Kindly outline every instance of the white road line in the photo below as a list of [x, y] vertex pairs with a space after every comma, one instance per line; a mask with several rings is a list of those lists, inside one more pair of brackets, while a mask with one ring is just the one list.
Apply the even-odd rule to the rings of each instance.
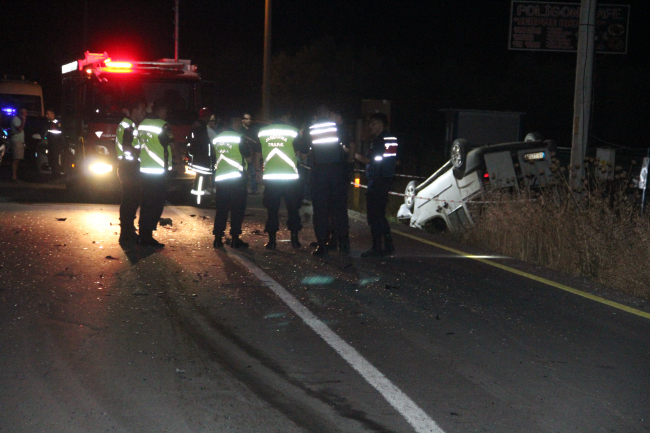
[[227, 252], [239, 260], [264, 284], [268, 287], [311, 328], [320, 336], [347, 362], [395, 408], [418, 433], [445, 433], [442, 429], [414, 402], [351, 346], [342, 339], [285, 289], [257, 266], [236, 252]]
[[[442, 429], [412, 400], [351, 346], [342, 339], [284, 288], [256, 265], [238, 253], [232, 250], [227, 253], [237, 259], [245, 266], [265, 285], [271, 289], [280, 299], [327, 343], [353, 368], [372, 386], [384, 397], [389, 404], [395, 408], [418, 433], [445, 433]], [[184, 213], [173, 206], [165, 206], [180, 216], [187, 217]]]

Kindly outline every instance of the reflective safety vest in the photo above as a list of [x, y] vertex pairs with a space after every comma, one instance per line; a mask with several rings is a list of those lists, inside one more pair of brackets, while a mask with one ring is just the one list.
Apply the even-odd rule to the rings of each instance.
[[[141, 152], [140, 158], [141, 158], [140, 172], [148, 174], [153, 174], [160, 175], [164, 174], [166, 165], [164, 148], [160, 141], [159, 136], [163, 131], [163, 127], [167, 124], [163, 119], [144, 119], [138, 127], [138, 140], [140, 144]], [[172, 170], [171, 164], [167, 168], [167, 170]]]
[[338, 162], [342, 161], [343, 151], [342, 145], [339, 138], [337, 125], [333, 122], [326, 121], [315, 124], [310, 127], [310, 133], [315, 164], [325, 164]]
[[138, 142], [137, 131], [136, 125], [134, 121], [128, 118], [124, 118], [119, 124], [116, 131], [116, 152], [118, 159], [134, 160], [134, 156], [129, 151], [125, 152], [123, 148], [123, 139], [125, 130], [129, 128], [133, 128], [134, 130], [133, 134], [134, 134], [133, 140], [132, 147], [139, 149], [140, 147]]
[[54, 119], [55, 120], [48, 121], [48, 128], [47, 133], [45, 138], [52, 144], [59, 143], [60, 138], [62, 133], [60, 124], [58, 120]]
[[243, 161], [239, 146], [241, 141], [241, 135], [233, 131], [224, 131], [216, 136], [212, 141], [215, 149], [216, 160], [215, 167], [215, 182], [224, 181], [230, 179], [241, 178], [244, 172]]
[[393, 136], [385, 136], [382, 137], [384, 149], [381, 155], [379, 152], [375, 153], [374, 160], [371, 160], [369, 170], [370, 173], [376, 173], [377, 177], [394, 177], [395, 173], [397, 152], [398, 146], [397, 138]]
[[299, 178], [297, 166], [295, 162], [295, 154], [293, 146], [293, 140], [297, 137], [298, 133], [297, 129], [288, 125], [278, 124], [273, 124], [260, 129], [258, 136], [260, 140], [264, 159], [264, 165], [263, 180], [293, 180]]

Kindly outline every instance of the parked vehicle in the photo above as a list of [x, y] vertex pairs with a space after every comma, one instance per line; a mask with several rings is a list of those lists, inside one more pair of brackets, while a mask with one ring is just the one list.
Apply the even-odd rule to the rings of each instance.
[[160, 99], [166, 101], [170, 109], [166, 120], [171, 126], [175, 141], [171, 147], [172, 169], [170, 177], [188, 183], [188, 188], [195, 175], [186, 173], [186, 166], [183, 156], [186, 150], [187, 140], [192, 125], [202, 104], [202, 80], [189, 60], [162, 59], [155, 61], [117, 61], [105, 53], [92, 53], [86, 52], [84, 58], [62, 66], [63, 85], [62, 124], [64, 137], [70, 150], [66, 158], [66, 182], [68, 187], [83, 192], [118, 191], [120, 186], [116, 175], [117, 159], [115, 147], [116, 128], [125, 115], [125, 109], [132, 99], [138, 98], [150, 103]]
[[525, 188], [534, 188], [543, 187], [553, 182], [551, 169], [552, 155], [555, 150], [555, 142], [551, 140], [544, 141], [539, 134], [533, 133], [527, 135], [523, 142], [513, 142], [481, 146], [472, 149], [466, 139], [456, 139], [451, 146], [450, 160], [421, 184], [414, 181], [407, 184], [405, 202], [398, 211], [398, 219], [410, 222], [410, 226], [420, 228], [431, 227], [438, 230], [459, 231], [474, 224], [474, 217], [469, 206], [472, 202], [482, 199], [487, 188], [498, 189], [506, 188], [515, 191]]

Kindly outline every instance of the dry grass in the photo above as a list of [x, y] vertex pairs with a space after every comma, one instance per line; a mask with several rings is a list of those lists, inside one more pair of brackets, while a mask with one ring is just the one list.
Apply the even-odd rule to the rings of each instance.
[[[648, 299], [650, 295], [650, 222], [647, 216], [640, 216], [639, 190], [631, 189], [629, 182], [630, 174], [619, 167], [614, 169], [591, 159], [586, 162], [587, 179], [580, 183], [579, 188], [569, 188], [569, 172], [554, 163], [555, 185], [542, 191], [522, 191], [518, 193], [508, 193], [503, 190], [488, 192], [485, 197], [497, 204], [486, 205], [480, 210], [474, 227], [462, 235], [464, 241], [531, 263], [575, 275], [588, 277], [598, 282], [625, 292]], [[606, 174], [611, 175], [611, 180], [604, 180]]]

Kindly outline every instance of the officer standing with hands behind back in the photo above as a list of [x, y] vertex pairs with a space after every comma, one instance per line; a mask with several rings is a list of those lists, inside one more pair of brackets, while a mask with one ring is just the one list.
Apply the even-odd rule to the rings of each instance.
[[230, 127], [218, 135], [213, 140], [216, 160], [214, 173], [216, 210], [213, 232], [215, 236], [213, 248], [224, 248], [223, 240], [229, 213], [230, 215], [230, 233], [232, 237], [231, 248], [245, 248], [250, 245], [240, 239], [246, 206], [247, 194], [247, 174], [244, 168], [244, 159], [251, 165], [255, 158], [259, 160], [259, 153], [254, 153], [248, 143], [242, 140], [241, 134], [237, 132], [240, 121], [240, 117], [231, 117], [230, 122]]
[[291, 244], [294, 249], [302, 247], [297, 236], [302, 227], [299, 212], [302, 202], [301, 188], [296, 160], [296, 153], [293, 143], [298, 134], [298, 130], [289, 124], [289, 114], [285, 113], [274, 123], [260, 129], [259, 135], [264, 163], [262, 179], [264, 183], [264, 191], [263, 204], [267, 210], [267, 219], [264, 232], [268, 233], [269, 242], [264, 247], [271, 250], [276, 249], [276, 234], [279, 229], [279, 219], [278, 214], [282, 197], [284, 198], [288, 214], [288, 221], [287, 225], [291, 233]]
[[388, 119], [384, 113], [375, 113], [370, 116], [369, 128], [373, 138], [370, 147], [365, 156], [357, 153], [354, 158], [365, 164], [368, 178], [367, 199], [367, 220], [371, 230], [373, 244], [371, 249], [361, 254], [361, 257], [377, 257], [390, 254], [395, 250], [394, 248], [389, 224], [385, 216], [389, 193], [392, 187], [397, 160], [397, 151], [398, 145], [397, 140], [394, 136], [390, 136], [387, 131]]

